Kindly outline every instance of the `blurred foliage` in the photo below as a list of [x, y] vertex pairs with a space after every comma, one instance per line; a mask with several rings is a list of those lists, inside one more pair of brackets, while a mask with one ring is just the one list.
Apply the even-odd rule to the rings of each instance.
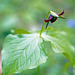
[[[59, 13], [63, 10], [65, 10], [64, 18], [65, 17], [66, 19], [65, 20], [59, 19], [54, 23], [49, 25], [56, 29], [66, 31], [68, 34], [67, 39], [70, 40], [71, 44], [75, 46], [75, 26], [73, 27], [69, 27], [68, 23], [66, 23], [70, 20], [68, 19], [74, 19], [75, 21], [75, 0], [0, 0], [0, 50], [2, 47], [2, 45], [5, 37], [10, 33], [11, 33], [10, 31], [18, 28], [22, 28], [27, 30], [32, 31], [41, 29], [42, 25], [43, 22], [46, 15], [49, 10], [55, 11], [55, 12]], [[52, 53], [51, 55], [50, 53], [50, 59], [48, 59], [47, 63], [42, 65], [41, 66], [41, 75], [61, 75], [59, 74], [64, 75], [73, 75], [72, 69], [71, 65], [70, 67], [67, 68], [69, 69], [64, 70], [63, 68], [67, 61], [68, 61], [64, 56], [60, 54], [56, 54]], [[26, 71], [22, 74], [19, 75], [36, 75], [37, 73], [36, 69], [34, 70], [30, 70]]]

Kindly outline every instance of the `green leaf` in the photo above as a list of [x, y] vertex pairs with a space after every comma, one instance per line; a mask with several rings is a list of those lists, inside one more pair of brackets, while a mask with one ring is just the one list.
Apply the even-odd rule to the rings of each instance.
[[61, 53], [65, 55], [71, 63], [74, 68], [75, 66], [75, 48], [71, 45], [69, 41], [68, 42], [66, 35], [67, 37], [67, 33], [63, 31], [59, 31], [53, 30], [49, 31], [51, 30], [47, 30], [46, 32], [42, 34], [43, 39], [46, 41], [50, 41], [52, 46], [53, 51], [56, 53]]
[[74, 48], [69, 42], [65, 36], [67, 36], [67, 34], [66, 33], [62, 31], [63, 32], [59, 31], [56, 31], [52, 29], [53, 30], [47, 30], [47, 31], [42, 33], [41, 36], [41, 38], [38, 33], [28, 34], [21, 34], [13, 35], [11, 34], [6, 37], [3, 47], [2, 54], [1, 52], [2, 56], [2, 75], [11, 75], [15, 73], [19, 73], [28, 69], [32, 69], [37, 67], [41, 64], [46, 62], [48, 55], [51, 51], [50, 52], [51, 48], [52, 48], [55, 53], [61, 53], [65, 55], [70, 61], [73, 66], [74, 69], [75, 67], [75, 50]]
[[11, 34], [6, 37], [3, 47], [2, 54], [1, 52], [2, 56], [2, 75], [11, 75], [15, 73], [19, 73], [28, 69], [32, 69], [37, 67], [41, 64], [46, 62], [47, 58], [47, 56], [46, 52], [43, 47], [44, 46], [40, 46], [44, 43], [41, 43], [44, 41], [43, 38], [39, 37], [39, 34], [37, 33], [33, 34], [27, 34], [17, 35], [13, 35]]
[[11, 33], [20, 34], [29, 34], [31, 33], [26, 30], [22, 29], [17, 29], [10, 32], [13, 32]]

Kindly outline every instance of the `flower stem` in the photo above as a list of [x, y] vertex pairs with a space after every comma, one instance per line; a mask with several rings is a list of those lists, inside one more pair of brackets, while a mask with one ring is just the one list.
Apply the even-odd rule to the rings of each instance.
[[48, 26], [49, 22], [47, 22], [45, 30]]
[[[45, 22], [45, 21], [44, 20], [40, 33], [40, 37], [44, 28]], [[49, 11], [46, 16], [45, 18], [46, 20], [49, 15], [50, 11]]]

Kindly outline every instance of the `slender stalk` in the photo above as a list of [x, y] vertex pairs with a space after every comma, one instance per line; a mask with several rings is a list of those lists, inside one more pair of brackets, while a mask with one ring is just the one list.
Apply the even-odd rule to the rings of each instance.
[[49, 22], [46, 24], [46, 27], [45, 30], [48, 26]]
[[[45, 22], [45, 21], [44, 20], [40, 33], [40, 37], [44, 28]], [[49, 11], [46, 16], [45, 18], [46, 20], [49, 15], [50, 11]]]
[[37, 75], [40, 75], [40, 66], [38, 66], [37, 71]]

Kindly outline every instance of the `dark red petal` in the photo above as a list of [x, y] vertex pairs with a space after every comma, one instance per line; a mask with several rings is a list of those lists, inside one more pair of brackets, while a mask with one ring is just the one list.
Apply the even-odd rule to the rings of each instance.
[[44, 20], [45, 22], [49, 22], [51, 20], [47, 19], [49, 20]]
[[48, 22], [53, 18], [53, 17], [54, 16], [50, 15], [49, 18], [49, 19], [43, 21]]
[[59, 16], [64, 14], [64, 9], [59, 15]]
[[55, 22], [57, 19], [57, 17], [54, 17], [51, 21], [51, 23]]
[[53, 17], [50, 13], [49, 19], [52, 19]]

